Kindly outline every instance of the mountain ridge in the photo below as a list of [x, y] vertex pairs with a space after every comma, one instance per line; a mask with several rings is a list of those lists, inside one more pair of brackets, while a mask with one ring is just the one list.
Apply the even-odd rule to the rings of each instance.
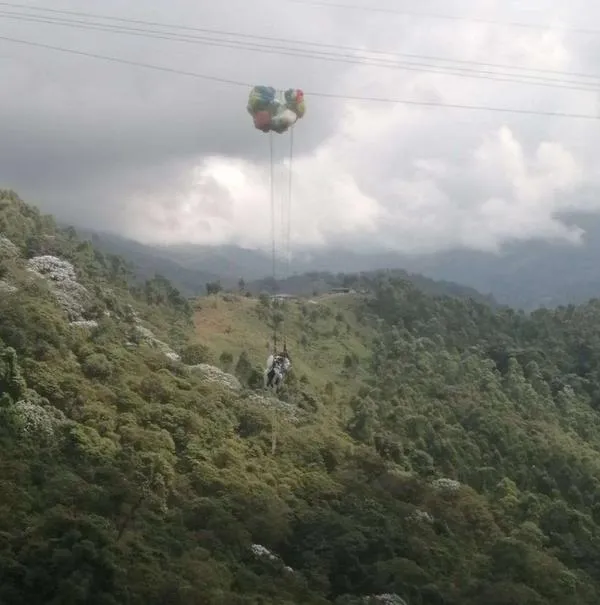
[[[272, 281], [272, 258], [260, 251], [241, 249], [234, 246], [220, 247], [200, 246], [163, 246], [151, 247], [111, 234], [101, 234], [88, 230], [77, 231], [100, 250], [121, 256], [127, 260], [140, 279], [145, 279], [158, 273], [167, 278], [186, 295], [191, 297], [205, 294], [207, 284], [217, 283], [229, 290], [239, 290], [240, 279], [244, 280], [244, 291], [257, 295], [263, 290], [270, 293], [283, 292], [295, 295], [308, 296], [321, 294], [355, 281], [347, 279], [347, 274], [324, 271], [308, 271]], [[390, 269], [399, 277], [417, 283], [428, 292], [450, 293], [496, 304], [493, 297], [482, 295], [475, 289], [445, 280], [431, 280], [421, 275], [409, 273], [400, 269], [377, 268], [369, 271], [350, 271], [350, 276], [359, 273], [372, 274]], [[240, 256], [243, 261], [229, 260], [226, 253]], [[211, 270], [198, 269], [207, 264]], [[246, 262], [247, 269], [242, 267], [242, 261]]]
[[[276, 275], [279, 281], [310, 273], [357, 273], [381, 270], [403, 270], [409, 274], [417, 274], [430, 279], [451, 282], [476, 290], [485, 297], [491, 296], [499, 303], [530, 311], [540, 306], [553, 307], [568, 304], [578, 304], [600, 295], [600, 267], [596, 260], [600, 254], [600, 220], [597, 215], [580, 213], [562, 217], [567, 223], [584, 227], [586, 231], [580, 246], [568, 243], [537, 241], [507, 243], [496, 253], [459, 249], [430, 254], [410, 255], [387, 251], [362, 252], [351, 248], [341, 249], [301, 250], [297, 251], [285, 276], [281, 262], [277, 262]], [[151, 246], [131, 242], [125, 238], [105, 234], [97, 244], [105, 250], [118, 249], [126, 256], [136, 256], [144, 274], [148, 271], [147, 266], [160, 261], [165, 274], [188, 293], [201, 294], [206, 282], [221, 279], [229, 289], [242, 277], [246, 282], [263, 281], [272, 275], [272, 257], [265, 252], [228, 246], [199, 246], [190, 244]], [[197, 270], [201, 264], [211, 277]]]

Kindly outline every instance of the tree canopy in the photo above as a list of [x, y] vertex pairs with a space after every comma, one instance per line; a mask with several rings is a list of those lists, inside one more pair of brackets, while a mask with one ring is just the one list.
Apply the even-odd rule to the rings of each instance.
[[[260, 392], [261, 359], [251, 349], [231, 352], [220, 349], [221, 324], [199, 339], [193, 320], [210, 309], [198, 310], [161, 275], [131, 286], [125, 260], [104, 254], [5, 190], [0, 195], [0, 604], [181, 605], [376, 605], [596, 605], [600, 598], [600, 301], [525, 314], [464, 297], [426, 293], [392, 273], [360, 278], [360, 294], [344, 295], [313, 306], [298, 301], [289, 321], [299, 343], [291, 379], [279, 402]], [[263, 326], [267, 339], [270, 299], [231, 298], [230, 337], [241, 342], [251, 325]], [[215, 291], [199, 305], [217, 305], [226, 294]]]

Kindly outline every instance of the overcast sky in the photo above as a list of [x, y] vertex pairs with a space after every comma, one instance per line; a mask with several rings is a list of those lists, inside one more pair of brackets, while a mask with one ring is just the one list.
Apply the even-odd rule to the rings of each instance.
[[[356, 6], [402, 9], [469, 18], [465, 20], [439, 19], [307, 4], [290, 0], [172, 0], [168, 2], [153, 0], [38, 0], [27, 5], [333, 45], [319, 51], [354, 55], [341, 46], [503, 65], [504, 75], [482, 79], [354, 64], [149, 38], [158, 26], [136, 25], [142, 36], [22, 21], [23, 14], [92, 22], [92, 17], [36, 12], [0, 4], [0, 35], [249, 83], [305, 89], [307, 112], [294, 131], [295, 147], [291, 231], [293, 245], [378, 244], [405, 251], [441, 250], [458, 245], [491, 250], [509, 239], [560, 238], [576, 241], [581, 232], [568, 229], [553, 216], [558, 210], [600, 210], [598, 148], [600, 121], [324, 98], [310, 92], [600, 115], [599, 92], [492, 80], [515, 77], [515, 67], [570, 72], [566, 76], [539, 71], [528, 73], [545, 82], [552, 77], [573, 88], [600, 84], [573, 74], [596, 74], [600, 35], [555, 28], [600, 28], [600, 5], [590, 0], [529, 0], [525, 10], [514, 0], [470, 0], [347, 0]], [[247, 246], [270, 246], [269, 136], [255, 130], [245, 107], [250, 89], [22, 45], [0, 40], [0, 186], [13, 188], [27, 201], [76, 224], [113, 231], [147, 242], [235, 243]], [[277, 205], [286, 194], [289, 136], [275, 135]], [[533, 23], [543, 28], [509, 27], [480, 21]], [[463, 62], [460, 67], [481, 72], [501, 69]], [[214, 36], [198, 32], [173, 30], [177, 35]], [[396, 55], [387, 61], [409, 61]]]

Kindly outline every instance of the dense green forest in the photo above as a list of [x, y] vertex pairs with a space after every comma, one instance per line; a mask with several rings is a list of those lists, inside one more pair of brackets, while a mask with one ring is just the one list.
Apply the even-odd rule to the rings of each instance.
[[[0, 195], [0, 598], [1, 605], [293, 605], [596, 605], [600, 598], [600, 302], [523, 314], [462, 297], [429, 294], [391, 273], [345, 280], [365, 293], [299, 309], [293, 328], [309, 337], [292, 355], [309, 360], [318, 346], [336, 356], [347, 344], [349, 353], [300, 375], [294, 371], [279, 401], [260, 393], [260, 358], [248, 353], [211, 350], [208, 334], [200, 343], [194, 323], [205, 312], [159, 276], [132, 286], [123, 260], [100, 252], [5, 190]], [[244, 302], [269, 333], [269, 298], [241, 298]]]

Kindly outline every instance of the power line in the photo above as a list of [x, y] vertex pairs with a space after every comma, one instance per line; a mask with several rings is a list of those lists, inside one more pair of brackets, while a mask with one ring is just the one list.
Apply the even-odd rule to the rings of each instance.
[[164, 72], [192, 77], [209, 81], [250, 88], [254, 85], [252, 84], [220, 77], [201, 74], [194, 72], [188, 71], [145, 63], [84, 51], [18, 39], [0, 35], [0, 40], [41, 48], [92, 58], [133, 66]]
[[438, 66], [426, 63], [418, 63], [396, 62], [345, 55], [322, 51], [305, 51], [299, 49], [261, 44], [194, 36], [183, 36], [166, 32], [97, 24], [81, 21], [47, 18], [0, 11], [0, 17], [33, 22], [114, 33], [200, 44], [211, 46], [248, 50], [270, 54], [279, 54], [312, 59], [345, 63], [363, 66], [392, 68], [404, 70], [513, 83], [528, 84], [573, 90], [600, 92], [600, 83], [587, 83], [574, 80], [561, 80], [526, 74], [514, 74], [457, 67]]
[[[134, 24], [139, 25], [148, 25], [177, 30], [229, 36], [274, 42], [279, 42], [297, 44], [303, 47], [310, 46], [364, 53], [421, 59], [461, 64], [468, 64], [496, 68], [502, 68], [520, 71], [526, 71], [559, 75], [575, 76], [585, 78], [600, 79], [600, 74], [593, 74], [577, 72], [570, 72], [540, 68], [534, 68], [470, 60], [452, 59], [437, 56], [377, 50], [370, 50], [366, 51], [360, 47], [293, 39], [236, 32], [218, 29], [177, 24], [120, 17], [87, 12], [58, 9], [52, 9], [38, 6], [7, 2], [0, 2], [0, 6], [4, 6], [16, 8], [24, 8], [28, 10], [55, 14], [68, 15]], [[354, 7], [363, 10], [368, 10], [368, 7]]]
[[307, 6], [323, 8], [335, 8], [378, 13], [399, 15], [420, 18], [425, 18], [468, 22], [499, 26], [545, 30], [562, 31], [590, 35], [600, 35], [600, 30], [570, 26], [546, 25], [512, 21], [505, 21], [472, 17], [432, 13], [418, 12], [407, 10], [381, 7], [367, 6], [362, 6], [337, 2], [323, 2], [319, 0], [286, 0], [289, 2]]
[[[474, 111], [485, 111], [516, 114], [591, 120], [595, 121], [600, 120], [598, 115], [572, 113], [516, 108], [507, 108], [479, 105], [471, 105], [433, 101], [423, 101], [383, 97], [376, 97], [353, 95], [348, 95], [306, 90], [305, 94], [312, 97], [345, 100], [350, 101], [408, 105], [413, 106], [434, 107], [469, 110]], [[164, 72], [210, 81], [247, 88], [251, 88], [253, 84], [241, 81], [202, 74], [195, 72], [166, 67], [89, 52], [4, 36], [0, 35], [0, 40], [7, 42], [19, 44], [81, 56], [87, 57]]]

